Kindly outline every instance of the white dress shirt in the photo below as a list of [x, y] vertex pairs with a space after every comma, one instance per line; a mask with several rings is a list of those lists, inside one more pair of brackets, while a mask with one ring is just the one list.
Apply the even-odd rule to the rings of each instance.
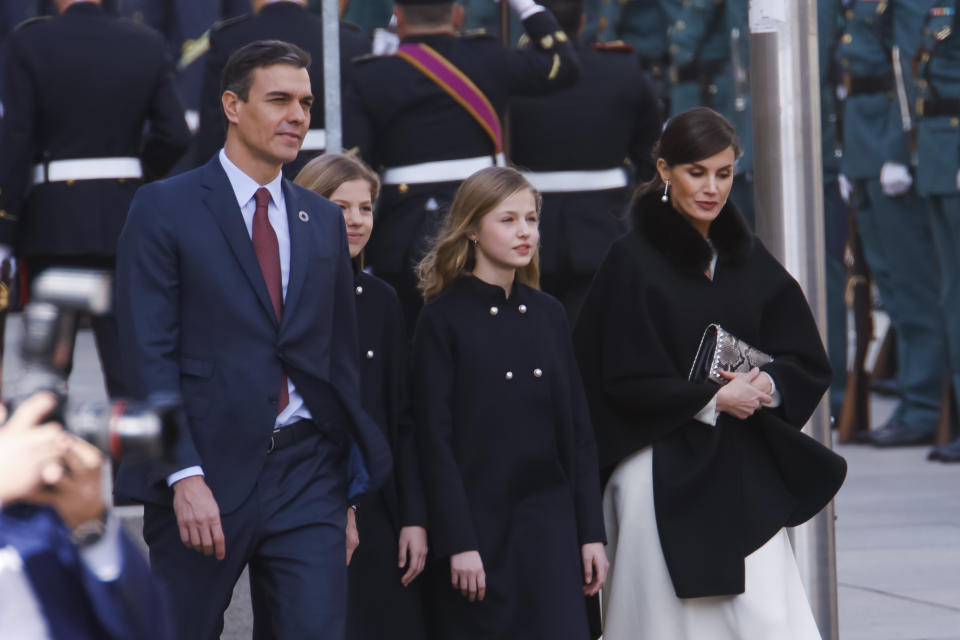
[[[277, 176], [267, 184], [261, 185], [247, 175], [228, 158], [224, 148], [219, 151], [219, 159], [233, 189], [248, 235], [252, 238], [253, 219], [256, 209], [255, 192], [261, 187], [267, 188], [271, 197], [268, 207], [268, 219], [277, 236], [281, 269], [282, 287], [282, 294], [285, 301], [289, 282], [291, 248], [289, 227], [282, 185], [282, 173], [278, 172]], [[286, 427], [302, 419], [313, 419], [302, 398], [296, 389], [292, 381], [288, 376], [287, 383], [289, 402], [276, 419], [275, 428]], [[201, 466], [193, 466], [174, 473], [167, 477], [168, 487], [183, 478], [203, 474]]]

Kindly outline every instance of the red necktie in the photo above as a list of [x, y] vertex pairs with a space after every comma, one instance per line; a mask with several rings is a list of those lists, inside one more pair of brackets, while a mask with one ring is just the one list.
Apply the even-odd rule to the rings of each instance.
[[[261, 186], [255, 193], [256, 207], [253, 219], [252, 230], [252, 242], [268, 291], [278, 322], [282, 320], [283, 312], [282, 279], [279, 251], [279, 246], [276, 234], [268, 219], [268, 206], [271, 197], [269, 191]], [[287, 386], [287, 375], [283, 373], [280, 393], [277, 405], [277, 413], [282, 412], [289, 402], [289, 398]]]

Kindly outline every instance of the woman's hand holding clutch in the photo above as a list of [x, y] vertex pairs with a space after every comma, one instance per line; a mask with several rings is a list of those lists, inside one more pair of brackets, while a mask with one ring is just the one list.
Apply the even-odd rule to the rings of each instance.
[[745, 373], [732, 373], [721, 370], [721, 375], [730, 382], [722, 387], [716, 395], [717, 401], [717, 410], [742, 420], [748, 418], [764, 405], [772, 401], [772, 397], [757, 387], [761, 385], [768, 385], [769, 381], [765, 376], [761, 377], [761, 371], [756, 367]]

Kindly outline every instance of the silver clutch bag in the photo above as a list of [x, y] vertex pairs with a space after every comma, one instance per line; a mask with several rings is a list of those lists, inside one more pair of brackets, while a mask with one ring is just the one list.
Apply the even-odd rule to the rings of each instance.
[[704, 333], [688, 377], [690, 381], [699, 383], [708, 380], [724, 386], [728, 381], [720, 375], [720, 371], [735, 372], [747, 372], [754, 367], [761, 367], [773, 361], [772, 357], [742, 341], [723, 329], [719, 324], [709, 324]]

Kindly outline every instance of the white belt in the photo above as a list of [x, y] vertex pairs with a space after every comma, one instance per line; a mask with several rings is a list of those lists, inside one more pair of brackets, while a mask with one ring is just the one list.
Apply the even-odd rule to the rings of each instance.
[[497, 154], [496, 159], [490, 156], [485, 156], [463, 159], [429, 162], [386, 169], [383, 175], [383, 183], [387, 185], [437, 183], [444, 182], [461, 181], [466, 179], [479, 170], [493, 166], [505, 166], [506, 162], [503, 154]]
[[301, 145], [301, 151], [324, 151], [326, 148], [326, 134], [325, 129], [309, 129], [306, 134]]
[[44, 164], [35, 165], [33, 169], [33, 184], [79, 180], [114, 179], [138, 179], [143, 177], [140, 159], [131, 157], [116, 157], [112, 158], [96, 158], [57, 160]]
[[545, 193], [595, 191], [627, 187], [628, 183], [626, 171], [622, 168], [614, 168], [605, 170], [571, 171], [541, 172], [523, 172], [524, 177], [539, 191]]

